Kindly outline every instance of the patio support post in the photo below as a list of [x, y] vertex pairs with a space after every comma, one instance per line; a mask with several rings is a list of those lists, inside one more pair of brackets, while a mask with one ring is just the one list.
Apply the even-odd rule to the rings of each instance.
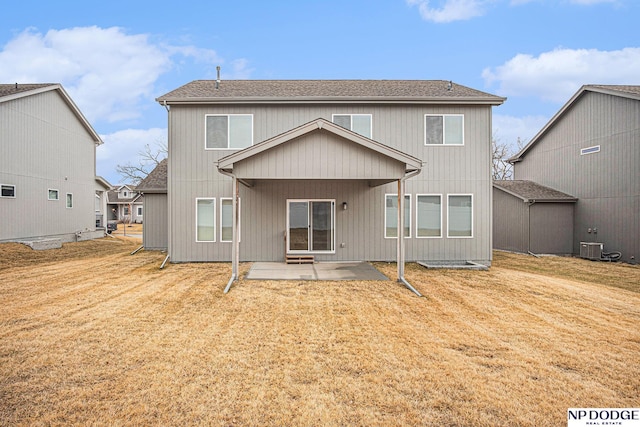
[[233, 196], [232, 199], [232, 214], [233, 218], [232, 223], [232, 276], [224, 290], [225, 295], [228, 292], [233, 282], [237, 280], [239, 276], [238, 270], [239, 258], [239, 232], [238, 221], [239, 223], [238, 195], [239, 191], [238, 180], [236, 176], [232, 174], [228, 174], [232, 179]]
[[402, 281], [404, 274], [404, 183], [402, 179], [398, 179], [398, 189], [397, 193], [398, 199], [397, 206], [398, 204], [397, 231], [397, 265], [398, 281]]
[[405, 191], [405, 180], [410, 176], [406, 176], [398, 180], [398, 209], [397, 232], [397, 259], [398, 281], [421, 298], [422, 294], [409, 283], [404, 277], [405, 263], [404, 221]]

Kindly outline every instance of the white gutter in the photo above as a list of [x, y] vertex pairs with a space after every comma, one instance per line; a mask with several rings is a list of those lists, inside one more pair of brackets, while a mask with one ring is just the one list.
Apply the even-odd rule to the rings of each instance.
[[421, 172], [421, 168], [406, 175], [398, 181], [398, 211], [397, 252], [398, 281], [421, 298], [422, 294], [411, 285], [404, 277], [404, 266], [405, 261], [404, 248], [404, 205], [405, 181], [417, 175]]
[[231, 177], [233, 181], [233, 199], [232, 207], [233, 211], [232, 234], [232, 275], [223, 292], [226, 294], [230, 289], [234, 281], [238, 280], [239, 276], [239, 260], [238, 217], [239, 213], [238, 206], [238, 179], [233, 173], [218, 169], [218, 171], [224, 175]]

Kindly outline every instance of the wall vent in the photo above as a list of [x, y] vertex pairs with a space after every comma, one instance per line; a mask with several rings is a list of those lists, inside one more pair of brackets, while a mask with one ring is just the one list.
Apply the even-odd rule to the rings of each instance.
[[580, 257], [585, 259], [594, 260], [600, 260], [602, 255], [603, 247], [603, 243], [587, 242], [580, 242]]
[[588, 148], [583, 148], [580, 150], [580, 154], [583, 155], [591, 154], [600, 152], [600, 145], [596, 145], [598, 146], [586, 147]]

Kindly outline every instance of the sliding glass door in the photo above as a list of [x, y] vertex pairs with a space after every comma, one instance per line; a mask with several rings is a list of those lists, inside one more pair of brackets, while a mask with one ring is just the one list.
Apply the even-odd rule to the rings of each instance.
[[331, 200], [287, 200], [287, 230], [288, 228], [287, 250], [289, 253], [300, 252], [335, 252], [334, 240], [335, 228], [335, 201]]

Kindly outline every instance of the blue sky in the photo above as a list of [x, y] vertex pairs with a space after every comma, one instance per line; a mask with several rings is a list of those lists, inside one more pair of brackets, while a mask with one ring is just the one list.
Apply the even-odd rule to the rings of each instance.
[[444, 79], [508, 98], [505, 104], [494, 109], [494, 134], [499, 140], [513, 145], [518, 138], [529, 140], [583, 84], [640, 84], [640, 37], [635, 29], [640, 16], [640, 2], [634, 0], [344, 0], [204, 2], [188, 0], [179, 1], [113, 0], [106, 2], [21, 0], [4, 4], [0, 16], [0, 83], [61, 83], [105, 142], [97, 152], [97, 173], [115, 185], [121, 181], [114, 166], [135, 161], [138, 152], [147, 144], [153, 145], [166, 140], [167, 112], [153, 100], [157, 97], [192, 80], [215, 78], [217, 64], [222, 66], [222, 79]]

